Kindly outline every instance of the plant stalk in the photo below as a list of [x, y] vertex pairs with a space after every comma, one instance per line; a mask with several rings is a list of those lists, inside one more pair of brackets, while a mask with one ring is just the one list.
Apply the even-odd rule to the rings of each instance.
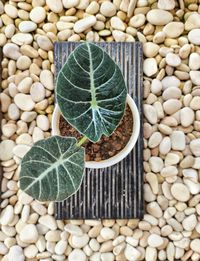
[[89, 139], [85, 136], [83, 136], [79, 142], [77, 144], [78, 148], [79, 147], [87, 141]]

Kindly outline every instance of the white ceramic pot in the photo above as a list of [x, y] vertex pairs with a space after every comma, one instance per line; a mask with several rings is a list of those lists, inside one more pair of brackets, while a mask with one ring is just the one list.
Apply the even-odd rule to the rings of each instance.
[[[138, 138], [140, 130], [140, 118], [138, 110], [136, 105], [134, 101], [129, 94], [128, 96], [127, 94], [127, 102], [132, 112], [133, 118], [133, 131], [129, 141], [126, 145], [119, 153], [112, 157], [108, 159], [97, 162], [95, 161], [86, 161], [85, 163], [85, 167], [88, 168], [96, 168], [96, 169], [109, 167], [113, 165], [114, 165], [122, 160], [130, 153], [134, 146]], [[57, 104], [56, 104], [52, 117], [52, 135], [60, 135], [59, 122], [60, 117], [61, 113], [59, 108]]]

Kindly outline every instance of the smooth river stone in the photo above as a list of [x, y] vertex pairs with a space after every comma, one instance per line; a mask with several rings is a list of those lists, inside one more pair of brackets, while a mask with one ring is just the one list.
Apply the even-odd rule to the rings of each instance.
[[27, 95], [22, 93], [18, 93], [14, 98], [14, 101], [18, 108], [19, 108], [24, 111], [30, 111], [34, 108], [35, 104], [32, 99], [30, 95]]
[[155, 25], [165, 25], [172, 21], [173, 19], [173, 17], [171, 13], [167, 11], [164, 10], [154, 9], [148, 12], [146, 17], [149, 23]]
[[185, 134], [181, 131], [173, 131], [170, 137], [172, 146], [173, 151], [174, 150], [178, 150], [183, 151], [185, 149], [186, 143]]

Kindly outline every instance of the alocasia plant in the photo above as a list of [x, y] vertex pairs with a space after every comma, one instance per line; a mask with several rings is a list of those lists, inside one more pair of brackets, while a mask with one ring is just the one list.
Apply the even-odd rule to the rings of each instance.
[[100, 140], [103, 135], [110, 136], [115, 130], [119, 124], [124, 114], [127, 94], [127, 89], [120, 68], [104, 50], [94, 44], [85, 42], [77, 47], [70, 55], [58, 75], [56, 83], [56, 97], [61, 113], [66, 120], [84, 136], [79, 142], [75, 138], [55, 136], [36, 142], [29, 152], [25, 156], [22, 160], [21, 164], [20, 181], [20, 187], [28, 194], [41, 201], [60, 201], [70, 196], [76, 192], [80, 186], [84, 173], [84, 148], [80, 146], [88, 139], [94, 143]]

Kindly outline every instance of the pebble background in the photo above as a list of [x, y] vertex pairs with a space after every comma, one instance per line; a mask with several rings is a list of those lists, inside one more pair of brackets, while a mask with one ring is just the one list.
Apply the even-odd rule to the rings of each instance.
[[[70, 0], [10, 0], [4, 5], [0, 0], [0, 44], [3, 48], [2, 75], [2, 87], [3, 91], [0, 95], [1, 109], [3, 113], [2, 128], [2, 141], [0, 145], [0, 158], [3, 171], [0, 223], [0, 261], [49, 261], [53, 260], [86, 261], [126, 261], [145, 260], [150, 261], [163, 260], [190, 260], [195, 261], [200, 260], [200, 93], [200, 10], [199, 0], [137, 0], [116, 0], [110, 1]], [[20, 160], [29, 149], [33, 143], [50, 135], [50, 124], [53, 107], [53, 76], [54, 72], [53, 57], [53, 41], [79, 41], [81, 40], [94, 41], [124, 41], [133, 42], [139, 39], [144, 45], [144, 113], [145, 117], [144, 128], [144, 160], [146, 213], [143, 220], [64, 221], [55, 221], [53, 203], [45, 204], [36, 201], [18, 189], [18, 181]]]

